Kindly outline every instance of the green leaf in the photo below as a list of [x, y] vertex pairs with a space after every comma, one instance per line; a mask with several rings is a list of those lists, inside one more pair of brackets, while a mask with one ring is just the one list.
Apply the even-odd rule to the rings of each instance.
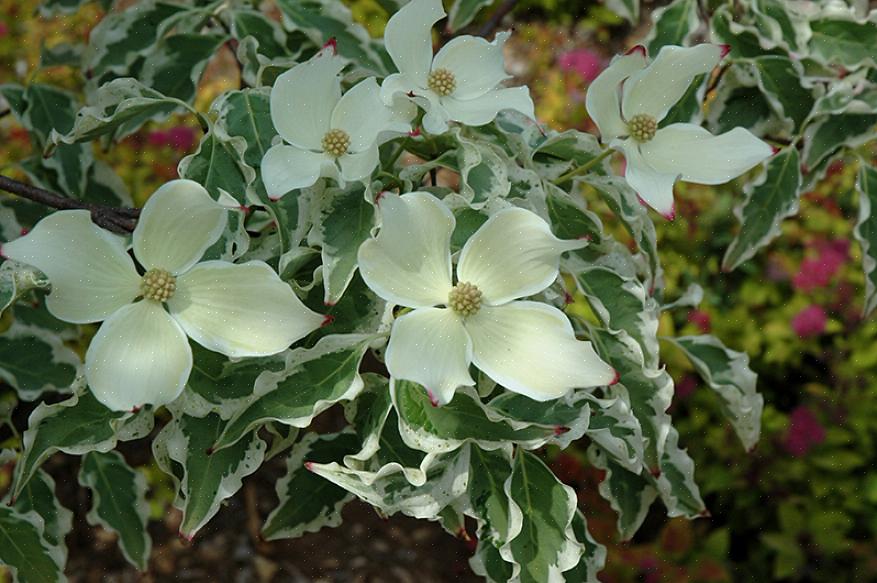
[[66, 562], [67, 550], [64, 538], [72, 531], [73, 512], [62, 506], [56, 495], [56, 485], [54, 479], [47, 473], [42, 470], [38, 470], [23, 489], [12, 507], [21, 517], [34, 510], [42, 519], [44, 527], [42, 536], [43, 540], [60, 551], [63, 558], [62, 562]]
[[42, 0], [39, 4], [39, 12], [42, 17], [50, 17], [60, 15], [74, 14], [79, 10], [82, 5], [92, 1], [93, 0]]
[[179, 534], [189, 540], [219, 511], [223, 501], [232, 496], [241, 488], [243, 478], [256, 471], [264, 459], [266, 444], [252, 432], [247, 433], [228, 447], [217, 451], [210, 448], [228, 425], [217, 415], [211, 414], [203, 418], [192, 417], [184, 414], [177, 414], [162, 430], [153, 442], [153, 454], [160, 467], [171, 476], [176, 485], [177, 493], [174, 505], [184, 512]]
[[553, 429], [554, 434], [546, 440], [563, 448], [585, 435], [589, 426], [591, 415], [591, 403], [597, 400], [585, 392], [572, 392], [563, 397], [543, 402], [536, 401], [520, 394], [504, 391], [484, 407], [489, 419], [502, 418], [516, 428], [520, 426], [535, 425]]
[[770, 54], [784, 55], [786, 53], [780, 49], [772, 49], [762, 46], [762, 37], [755, 27], [737, 22], [733, 13], [728, 5], [722, 5], [714, 12], [710, 22], [711, 34], [714, 42], [720, 42], [730, 46], [730, 55], [735, 58], [754, 58]]
[[178, 100], [164, 95], [130, 78], [122, 78], [111, 81], [100, 87], [92, 97], [92, 104], [81, 109], [76, 116], [74, 124], [68, 133], [53, 132], [51, 138], [54, 143], [74, 144], [93, 140], [102, 136], [108, 136], [111, 141], [116, 141], [136, 131], [146, 122], [164, 119], [180, 107], [186, 107], [184, 103]]
[[8, 102], [11, 112], [20, 120], [22, 120], [27, 104], [24, 97], [25, 87], [15, 83], [0, 84], [0, 95]]
[[252, 397], [255, 380], [264, 370], [277, 371], [282, 369], [284, 365], [283, 353], [272, 356], [230, 360], [223, 355], [206, 349], [192, 341], [193, 367], [188, 380], [186, 398], [184, 406], [187, 414], [199, 417], [203, 417], [210, 413], [217, 413], [224, 419], [231, 418], [246, 402], [247, 398]]
[[35, 512], [21, 514], [3, 504], [0, 508], [0, 563], [9, 567], [12, 571], [14, 582], [25, 583], [61, 583], [66, 581], [63, 571], [63, 557], [60, 549], [51, 546], [43, 540], [42, 518]]
[[105, 452], [114, 448], [118, 441], [125, 441], [145, 436], [151, 431], [153, 423], [152, 414], [146, 410], [136, 413], [112, 411], [98, 402], [89, 390], [54, 405], [40, 404], [29, 417], [28, 428], [23, 435], [24, 452], [16, 465], [13, 483], [13, 499], [17, 497], [42, 463], [56, 451], [79, 456], [91, 451]]
[[489, 418], [487, 411], [473, 390], [460, 388], [449, 403], [438, 408], [431, 403], [427, 391], [417, 383], [393, 379], [391, 383], [391, 395], [400, 420], [399, 427], [403, 439], [409, 447], [429, 453], [444, 453], [457, 449], [467, 442], [474, 442], [479, 448], [496, 449], [510, 442], [529, 449], [540, 447], [554, 434], [554, 428], [524, 426], [516, 428], [505, 422]]
[[[67, 133], [73, 126], [78, 104], [71, 94], [50, 85], [32, 84], [25, 89], [24, 99], [28, 103], [23, 115], [23, 123], [35, 137], [40, 148], [45, 148], [50, 142], [50, 137], [54, 132]], [[50, 157], [42, 160], [42, 165], [56, 172], [59, 186], [66, 194], [78, 198], [83, 196], [85, 187], [87, 171], [93, 160], [92, 148], [81, 145], [61, 144]]]
[[761, 248], [765, 246], [780, 233], [780, 221], [797, 213], [799, 202], [799, 190], [802, 183], [798, 152], [795, 147], [788, 147], [768, 160], [765, 172], [755, 181], [745, 186], [746, 200], [734, 210], [741, 223], [741, 229], [727, 250], [722, 265], [723, 269], [730, 271], [752, 257]]
[[448, 32], [454, 33], [471, 23], [482, 9], [493, 4], [495, 0], [454, 0], [448, 13], [447, 28]]
[[509, 499], [504, 487], [512, 472], [512, 460], [509, 447], [491, 451], [483, 450], [476, 446], [471, 446], [467, 493], [471, 507], [467, 513], [475, 517], [478, 522], [477, 536], [479, 545], [475, 555], [469, 560], [474, 572], [498, 583], [504, 583], [512, 579], [514, 564], [505, 560], [500, 553], [500, 548], [507, 543], [511, 518], [509, 506]]
[[810, 34], [809, 24], [793, 11], [787, 10], [790, 6], [784, 0], [753, 0], [750, 6], [757, 26], [764, 36], [768, 36], [771, 40], [792, 52], [801, 52], [802, 39]]
[[666, 411], [672, 401], [673, 383], [666, 371], [644, 367], [642, 349], [626, 332], [614, 332], [598, 329], [592, 329], [591, 340], [602, 359], [614, 367], [620, 376], [620, 382], [608, 388], [608, 393], [611, 398], [622, 398], [629, 406], [633, 414], [639, 422], [646, 444], [643, 462], [651, 473], [656, 474], [660, 472], [660, 466], [666, 433], [671, 421]]
[[40, 55], [40, 68], [59, 66], [63, 66], [80, 67], [82, 59], [85, 48], [83, 44], [74, 44], [62, 42], [49, 47], [43, 45]]
[[81, 363], [78, 356], [63, 343], [56, 335], [32, 326], [27, 326], [16, 322], [0, 336], [0, 377], [15, 389], [20, 399], [27, 401], [34, 401], [47, 391], [64, 391], [73, 383], [81, 369]]
[[594, 311], [605, 325], [612, 330], [624, 331], [638, 343], [642, 350], [645, 367], [657, 369], [659, 354], [657, 335], [659, 311], [657, 302], [649, 296], [641, 283], [635, 279], [625, 277], [608, 268], [602, 267], [592, 267], [578, 273], [576, 279], [578, 287], [586, 297]]
[[233, 417], [212, 446], [217, 450], [234, 444], [254, 428], [268, 421], [275, 421], [295, 427], [306, 428], [315, 416], [337, 402], [354, 398], [363, 387], [363, 381], [358, 372], [359, 364], [372, 337], [363, 335], [329, 336], [322, 339], [312, 349], [299, 348], [287, 353], [285, 369], [276, 372], [265, 371], [255, 381], [255, 394], [237, 415]]
[[392, 407], [389, 385], [389, 381], [386, 377], [373, 373], [364, 373], [362, 377], [364, 382], [364, 388], [356, 398], [345, 404], [344, 409], [345, 417], [354, 430], [361, 446], [360, 451], [345, 458], [345, 464], [351, 465], [358, 462], [363, 462], [372, 457], [379, 450], [381, 436]]
[[662, 128], [675, 123], [694, 123], [698, 125], [701, 123], [703, 116], [702, 106], [709, 77], [706, 73], [698, 76], [694, 79], [678, 102], [671, 108], [667, 115], [659, 123], [659, 127]]
[[719, 396], [722, 412], [729, 421], [746, 449], [751, 450], [756, 444], [760, 436], [761, 416], [763, 408], [763, 398], [756, 390], [757, 375], [749, 367], [749, 358], [746, 354], [728, 349], [714, 336], [686, 336], [666, 339], [681, 349], [700, 375]]
[[661, 457], [660, 474], [654, 477], [655, 484], [670, 517], [683, 516], [690, 519], [707, 514], [705, 506], [694, 478], [694, 463], [685, 450], [681, 449], [678, 445], [679, 433], [673, 426], [669, 426]]
[[778, 115], [787, 119], [792, 123], [792, 130], [797, 131], [808, 117], [814, 104], [814, 100], [811, 91], [802, 86], [801, 80], [804, 76], [803, 67], [788, 57], [768, 55], [752, 59], [752, 69], [757, 80], [759, 87]]
[[492, 144], [468, 138], [458, 129], [454, 129], [452, 133], [458, 143], [456, 168], [460, 175], [460, 195], [475, 208], [479, 208], [489, 201], [498, 198], [504, 197], [509, 194], [511, 186], [508, 175], [509, 161], [504, 152]]
[[99, 79], [109, 72], [120, 74], [128, 73], [132, 64], [151, 49], [173, 17], [186, 11], [186, 7], [178, 4], [153, 0], [142, 0], [124, 10], [110, 13], [99, 22], [90, 33], [88, 46], [85, 56], [86, 71], [91, 77]]
[[640, 15], [640, 0], [606, 0], [605, 4], [608, 9], [628, 21], [633, 25], [637, 25], [639, 23]]
[[605, 476], [598, 486], [598, 490], [601, 496], [608, 501], [618, 517], [616, 527], [623, 541], [629, 541], [639, 529], [645, 519], [650, 507], [658, 495], [657, 490], [643, 477], [638, 473], [631, 472], [614, 463], [601, 448], [592, 445], [588, 450], [588, 457], [592, 464], [605, 472]]
[[186, 102], [192, 102], [195, 97], [199, 80], [208, 62], [215, 54], [227, 37], [220, 35], [211, 35], [199, 33], [184, 33], [166, 37], [145, 60], [140, 78], [143, 83], [164, 95], [176, 98]]
[[[577, 167], [584, 165], [603, 153], [603, 149], [594, 135], [576, 130], [568, 130], [561, 133], [555, 134], [545, 140], [532, 152], [531, 157], [534, 167], [540, 176], [550, 181], [555, 181], [562, 175]], [[591, 169], [592, 174], [607, 174], [608, 162], [605, 161]]]
[[287, 41], [286, 34], [278, 23], [257, 10], [249, 10], [241, 9], [222, 13], [231, 15], [231, 31], [234, 38], [243, 39], [249, 35], [258, 41], [258, 52], [270, 59], [288, 55], [286, 47]]
[[341, 509], [353, 497], [347, 491], [308, 471], [306, 467], [313, 463], [328, 463], [341, 460], [345, 455], [356, 453], [361, 443], [355, 434], [348, 432], [327, 435], [307, 434], [303, 440], [294, 447], [287, 461], [287, 474], [276, 483], [279, 504], [267, 518], [262, 533], [266, 540], [298, 537], [305, 533], [318, 531], [325, 526], [334, 527], [342, 523]]
[[857, 68], [864, 64], [874, 66], [877, 62], [877, 24], [871, 20], [859, 22], [846, 18], [818, 18], [810, 21], [811, 36], [809, 41], [810, 55], [821, 62], [827, 64], [839, 64], [851, 69]]
[[602, 224], [598, 216], [587, 209], [581, 201], [551, 183], [547, 183], [545, 199], [549, 218], [554, 234], [561, 239], [584, 239], [590, 242], [601, 242], [603, 235]]
[[[50, 287], [48, 279], [38, 270], [28, 265], [10, 260], [6, 260], [0, 267], [0, 314], [16, 301], [19, 297], [33, 289], [46, 289]], [[20, 225], [15, 224], [9, 230], [21, 229]], [[2, 361], [0, 361], [0, 369], [2, 369]], [[0, 377], [4, 374], [0, 371]]]
[[866, 162], [861, 162], [857, 178], [856, 187], [859, 194], [858, 201], [859, 206], [858, 219], [854, 232], [856, 238], [861, 245], [866, 288], [865, 293], [864, 316], [869, 315], [877, 306], [877, 217], [871, 211], [877, 207], [877, 171]]
[[419, 467], [411, 467], [412, 454], [416, 456], [417, 452], [406, 451], [397, 431], [395, 438], [391, 437], [397, 423], [391, 419], [385, 426], [379, 455], [374, 458], [375, 465], [370, 469], [351, 469], [335, 462], [327, 464], [311, 464], [311, 471], [336, 484], [389, 515], [399, 512], [417, 518], [434, 518], [453, 501], [466, 492], [465, 476], [469, 465], [469, 446], [464, 447], [440, 456], [429, 455], [424, 457]]
[[256, 177], [255, 171], [243, 161], [248, 143], [241, 137], [229, 137], [219, 126], [215, 126], [202, 138], [197, 152], [182, 159], [178, 166], [179, 177], [193, 180], [203, 185], [214, 199], [220, 199], [223, 190], [244, 206], [249, 202], [248, 193]]
[[645, 208], [638, 202], [636, 194], [622, 178], [617, 176], [598, 176], [590, 174], [585, 177], [585, 182], [597, 191], [634, 240], [638, 248], [644, 255], [650, 270], [650, 285], [654, 286], [655, 282], [661, 279], [663, 273], [657, 249], [656, 234], [654, 224], [649, 217]]
[[255, 168], [260, 166], [262, 158], [270, 147], [273, 139], [277, 134], [271, 119], [270, 108], [270, 89], [246, 89], [239, 91], [232, 91], [223, 95], [213, 106], [219, 116], [216, 124], [220, 124], [228, 135], [241, 137], [247, 142], [243, 157], [245, 163]]
[[557, 579], [559, 574], [576, 567], [583, 552], [582, 544], [576, 540], [571, 524], [577, 507], [577, 498], [573, 489], [559, 482], [544, 463], [534, 455], [519, 448], [514, 460], [512, 475], [506, 482], [504, 488], [510, 503], [510, 515], [509, 540], [500, 550], [502, 557], [517, 563], [519, 570], [514, 581], [540, 583]]
[[370, 71], [382, 76], [392, 71], [392, 67], [382, 43], [371, 39], [367, 31], [360, 25], [354, 22], [349, 9], [341, 3], [328, 0], [277, 0], [277, 4], [283, 15], [283, 22], [288, 30], [303, 32], [316, 46], [322, 46], [332, 38], [336, 40], [338, 53]]
[[319, 226], [309, 243], [322, 246], [321, 252], [325, 292], [324, 303], [331, 305], [336, 304], [341, 298], [351, 281], [357, 266], [357, 255], [360, 245], [370, 237], [372, 228], [375, 224], [375, 209], [368, 199], [369, 193], [362, 184], [352, 183], [346, 189], [330, 188], [323, 193]]
[[119, 546], [127, 560], [141, 571], [145, 571], [151, 548], [151, 539], [147, 530], [149, 507], [145, 497], [147, 489], [146, 479], [143, 474], [131, 468], [117, 451], [111, 451], [106, 453], [90, 452], [83, 457], [78, 478], [79, 484], [90, 489], [92, 493], [92, 507], [86, 517], [89, 524], [93, 526], [99, 526], [117, 535]]
[[803, 158], [803, 165], [809, 172], [814, 173], [816, 168], [842, 147], [853, 148], [868, 142], [874, 139], [874, 127], [877, 122], [877, 114], [842, 113], [835, 115], [829, 115], [809, 125], [805, 131]]
[[675, 45], [682, 46], [686, 45], [700, 24], [697, 9], [697, 0], [674, 0], [673, 2], [656, 10], [651, 14], [654, 25], [647, 42], [647, 47], [650, 54], [656, 55], [661, 48], [666, 45]]
[[572, 525], [576, 538], [584, 547], [584, 552], [577, 566], [563, 574], [567, 583], [598, 583], [597, 575], [604, 567], [606, 560], [606, 548], [594, 540], [587, 528], [587, 522], [581, 511], [577, 510], [573, 518]]

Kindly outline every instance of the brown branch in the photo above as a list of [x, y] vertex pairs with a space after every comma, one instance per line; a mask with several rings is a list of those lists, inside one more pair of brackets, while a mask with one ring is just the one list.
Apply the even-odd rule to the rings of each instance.
[[10, 178], [0, 174], [0, 190], [19, 196], [49, 207], [62, 210], [79, 209], [90, 210], [93, 223], [117, 233], [128, 233], [133, 231], [141, 209], [131, 208], [120, 208], [108, 207], [66, 197]]
[[479, 30], [477, 34], [478, 36], [485, 37], [495, 30], [500, 24], [503, 18], [514, 9], [514, 8], [518, 0], [505, 0], [497, 9]]

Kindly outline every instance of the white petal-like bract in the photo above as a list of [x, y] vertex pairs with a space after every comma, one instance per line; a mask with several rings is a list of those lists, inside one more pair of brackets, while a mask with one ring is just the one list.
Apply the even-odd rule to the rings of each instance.
[[658, 130], [653, 140], [641, 145], [640, 149], [646, 162], [659, 172], [680, 175], [683, 181], [709, 185], [722, 184], [741, 175], [773, 154], [773, 148], [742, 127], [738, 127], [719, 135], [714, 135], [704, 128], [693, 124], [677, 123]]
[[89, 345], [85, 360], [85, 373], [89, 386], [98, 400], [110, 409], [129, 411], [147, 404], [158, 406], [172, 402], [182, 391], [192, 369], [192, 354], [185, 333], [159, 303], [148, 299], [122, 307], [104, 322]]
[[199, 264], [178, 279], [176, 293], [166, 302], [171, 314], [190, 337], [203, 346], [231, 357], [264, 356], [278, 353], [319, 327], [324, 318], [303, 305], [287, 283], [282, 281], [270, 266], [258, 260], [237, 265], [221, 261], [208, 261]]
[[454, 38], [442, 47], [435, 56], [432, 66], [432, 70], [445, 69], [452, 72], [457, 86], [451, 96], [463, 100], [478, 97], [497, 87], [500, 83], [511, 77], [505, 71], [503, 47], [510, 34], [506, 32], [499, 32], [492, 43], [483, 38], [465, 35]]
[[646, 161], [640, 150], [640, 145], [632, 139], [628, 139], [616, 145], [624, 153], [626, 161], [625, 170], [625, 180], [637, 193], [644, 202], [668, 219], [673, 219], [675, 212], [673, 190], [676, 180], [680, 177], [679, 173], [659, 172]]
[[335, 55], [334, 50], [328, 46], [308, 61], [298, 64], [279, 76], [273, 85], [270, 96], [270, 108], [272, 121], [279, 134], [287, 142], [306, 150], [320, 150], [323, 137], [329, 131], [332, 113], [341, 96], [341, 90], [339, 74], [345, 63], [343, 59]]
[[420, 308], [399, 318], [394, 322], [389, 344], [386, 353], [386, 365], [393, 378], [417, 382], [426, 388], [436, 404], [445, 404], [451, 400], [457, 387], [475, 385], [468, 371], [472, 358], [472, 344], [460, 319], [451, 309], [435, 308]]
[[622, 112], [625, 119], [629, 120], [634, 116], [640, 114], [651, 115], [657, 122], [664, 118], [672, 106], [682, 98], [695, 77], [710, 71], [717, 65], [725, 50], [721, 45], [709, 44], [702, 44], [691, 47], [663, 46], [658, 55], [647, 67], [632, 74], [623, 84]]
[[601, 141], [606, 144], [618, 137], [627, 135], [628, 131], [627, 126], [621, 115], [620, 90], [622, 82], [635, 72], [645, 68], [647, 60], [645, 47], [638, 46], [626, 54], [616, 57], [606, 69], [599, 74], [589, 86], [586, 97], [586, 107], [588, 114], [596, 125], [600, 133]]
[[73, 323], [88, 323], [103, 320], [123, 306], [132, 302], [140, 292], [140, 278], [130, 257], [127, 253], [123, 239], [98, 227], [92, 221], [88, 210], [66, 210], [53, 213], [39, 221], [27, 235], [3, 245], [2, 252], [5, 257], [32, 265], [46, 274], [52, 285], [51, 293], [46, 297], [46, 307], [56, 318]]
[[294, 189], [312, 186], [321, 176], [323, 164], [335, 164], [323, 154], [301, 149], [295, 146], [277, 144], [269, 149], [263, 158], [260, 169], [267, 194], [274, 199], [279, 198]]
[[421, 88], [426, 87], [427, 76], [430, 71], [433, 59], [431, 30], [433, 25], [446, 16], [441, 0], [412, 0], [391, 17], [387, 23], [384, 34], [384, 41], [387, 51], [400, 73]]
[[474, 364], [492, 379], [507, 389], [540, 401], [558, 398], [575, 388], [585, 388], [611, 384], [616, 378], [615, 370], [600, 359], [589, 342], [577, 340], [567, 316], [555, 308], [539, 302], [519, 301], [496, 307], [485, 306], [476, 314], [467, 318], [464, 325], [472, 340]]
[[494, 120], [497, 114], [504, 109], [512, 109], [518, 111], [531, 119], [535, 119], [534, 106], [527, 86], [507, 88], [499, 88], [470, 99], [458, 99], [453, 95], [441, 99], [441, 103], [444, 108], [449, 119], [471, 126], [479, 126], [489, 123]]
[[446, 302], [451, 288], [451, 270], [450, 239], [455, 226], [455, 219], [449, 209], [431, 194], [423, 192], [410, 193], [400, 196], [389, 192], [383, 194], [379, 202], [382, 224], [378, 236], [364, 242], [359, 248], [358, 261], [360, 272], [367, 285], [384, 299], [399, 305], [416, 308], [438, 305]]
[[476, 285], [482, 293], [485, 303], [492, 305], [499, 305], [515, 299], [535, 294], [547, 288], [558, 276], [560, 256], [563, 252], [584, 247], [587, 243], [583, 240], [560, 240], [552, 234], [549, 225], [535, 213], [525, 209], [509, 208], [496, 213], [471, 236], [462, 249], [457, 269], [458, 280]]
[[174, 180], [164, 184], [147, 200], [133, 234], [133, 245], [135, 257], [147, 269], [158, 268], [177, 275], [191, 268], [211, 245], [219, 239], [227, 224], [227, 210], [211, 198], [205, 188], [196, 182], [189, 180]]

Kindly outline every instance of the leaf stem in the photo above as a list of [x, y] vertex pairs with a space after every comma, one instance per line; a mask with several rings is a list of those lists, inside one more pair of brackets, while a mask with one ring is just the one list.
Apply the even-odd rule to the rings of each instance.
[[574, 177], [585, 173], [598, 164], [614, 152], [612, 148], [607, 148], [597, 156], [580, 166], [571, 170], [554, 181], [554, 184], [560, 185]]

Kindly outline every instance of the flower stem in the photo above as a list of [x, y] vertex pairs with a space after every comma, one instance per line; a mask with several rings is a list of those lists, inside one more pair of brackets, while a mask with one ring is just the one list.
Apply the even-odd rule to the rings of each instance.
[[612, 154], [614, 150], [609, 147], [597, 156], [580, 166], [571, 170], [554, 181], [554, 184], [560, 185], [574, 177], [585, 173], [601, 162], [607, 157]]

